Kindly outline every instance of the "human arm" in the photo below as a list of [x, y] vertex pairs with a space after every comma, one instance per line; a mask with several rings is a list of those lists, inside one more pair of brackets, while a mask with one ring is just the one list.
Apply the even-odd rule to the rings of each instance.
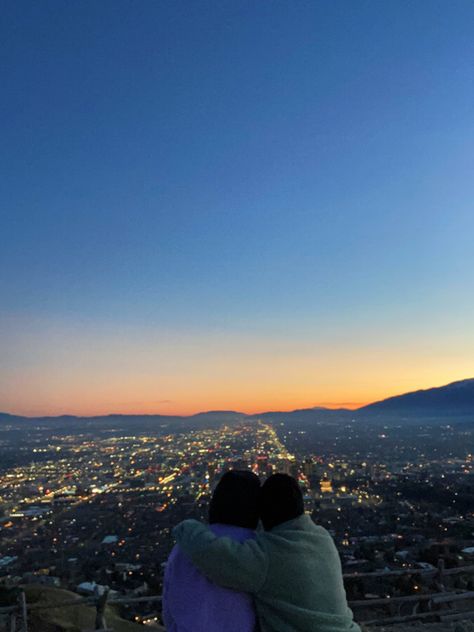
[[171, 632], [176, 629], [176, 625], [172, 614], [169, 596], [170, 580], [171, 582], [170, 575], [171, 575], [170, 568], [173, 563], [171, 556], [168, 559], [165, 570], [163, 583], [162, 606], [162, 617], [165, 628]]
[[207, 526], [195, 520], [185, 520], [175, 527], [173, 532], [181, 549], [200, 571], [216, 584], [244, 592], [254, 593], [259, 590], [266, 578], [268, 562], [264, 548], [255, 540], [250, 539], [240, 543], [227, 537], [216, 537]]

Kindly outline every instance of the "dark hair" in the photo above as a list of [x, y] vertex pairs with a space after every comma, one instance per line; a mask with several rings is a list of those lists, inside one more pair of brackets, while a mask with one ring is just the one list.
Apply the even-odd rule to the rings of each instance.
[[257, 527], [259, 516], [259, 504], [260, 482], [258, 476], [249, 471], [231, 470], [223, 475], [214, 491], [209, 508], [209, 522], [228, 524], [253, 529]]
[[286, 474], [278, 473], [271, 476], [266, 480], [261, 489], [261, 504], [260, 515], [264, 529], [268, 531], [280, 524], [298, 517], [304, 513], [304, 505], [302, 493], [296, 479]]

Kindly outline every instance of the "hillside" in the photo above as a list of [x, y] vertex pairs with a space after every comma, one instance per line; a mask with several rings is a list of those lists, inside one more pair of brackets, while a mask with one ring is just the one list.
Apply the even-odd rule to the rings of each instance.
[[356, 411], [357, 416], [389, 416], [422, 418], [461, 417], [474, 416], [474, 378], [454, 382], [444, 386], [416, 391], [388, 398], [361, 408]]
[[[41, 604], [58, 606], [50, 609], [31, 610], [29, 614], [29, 632], [81, 632], [85, 629], [93, 630], [95, 622], [95, 608], [80, 604], [76, 606], [61, 607], [61, 602], [82, 599], [75, 593], [65, 590], [35, 585], [25, 586], [25, 591], [28, 604]], [[116, 632], [143, 632], [145, 626], [124, 620], [118, 616], [112, 607], [108, 607], [106, 611], [106, 622]], [[164, 628], [153, 628], [157, 631]]]

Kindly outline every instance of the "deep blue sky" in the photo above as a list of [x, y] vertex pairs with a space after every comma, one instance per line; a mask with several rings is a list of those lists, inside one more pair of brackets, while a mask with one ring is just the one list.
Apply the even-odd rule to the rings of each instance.
[[[116, 346], [128, 344], [117, 391], [146, 373], [151, 388], [132, 403], [168, 401], [175, 377], [181, 389], [170, 397], [177, 409], [215, 403], [216, 388], [236, 408], [240, 401], [219, 381], [223, 374], [242, 391], [242, 407], [252, 408], [256, 378], [246, 385], [246, 369], [258, 363], [269, 395], [289, 382], [288, 405], [320, 401], [326, 391], [362, 401], [371, 398], [373, 356], [356, 355], [371, 346], [387, 370], [385, 391], [463, 377], [473, 363], [474, 282], [473, 135], [474, 4], [470, 1], [198, 2], [57, 1], [4, 3], [0, 31], [2, 100], [0, 219], [0, 344], [5, 348], [0, 361], [0, 410], [37, 411], [81, 410], [81, 389], [97, 388], [84, 410], [103, 410], [115, 402], [112, 386], [105, 399], [102, 388], [116, 365]], [[193, 384], [189, 366], [201, 368], [209, 382]], [[281, 366], [272, 383], [275, 347], [281, 346]], [[182, 403], [183, 392], [202, 392], [202, 401]], [[333, 364], [333, 380], [324, 380], [326, 364]], [[394, 363], [393, 352], [402, 349], [407, 353]], [[157, 356], [149, 355], [151, 340]], [[377, 384], [374, 397], [384, 390]]]

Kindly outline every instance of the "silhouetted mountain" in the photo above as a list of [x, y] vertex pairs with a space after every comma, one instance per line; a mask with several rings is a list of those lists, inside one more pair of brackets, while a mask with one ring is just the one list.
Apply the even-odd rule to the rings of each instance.
[[379, 401], [358, 409], [355, 414], [358, 418], [362, 415], [366, 417], [383, 416], [391, 417], [396, 416], [400, 418], [442, 418], [447, 419], [451, 417], [474, 417], [474, 378], [454, 382], [444, 386], [411, 392]]
[[8, 423], [9, 422], [15, 422], [27, 419], [27, 418], [7, 413], [4, 413], [0, 412], [0, 422]]
[[319, 407], [305, 409], [299, 409], [292, 411], [274, 411], [261, 413], [252, 417], [254, 418], [272, 422], [289, 421], [294, 421], [299, 423], [310, 422], [330, 422], [337, 419], [338, 420], [351, 417], [352, 411], [345, 409], [330, 409]]
[[108, 432], [131, 429], [138, 432], [154, 431], [160, 428], [175, 431], [197, 429], [207, 427], [211, 428], [225, 423], [232, 424], [247, 418], [246, 414], [230, 411], [210, 411], [185, 417], [168, 415], [145, 415], [113, 414], [88, 417], [69, 415], [38, 417], [27, 417], [17, 416], [5, 413], [0, 413], [0, 425], [19, 429], [25, 424], [34, 424], [36, 430], [54, 429], [58, 431]]
[[235, 411], [231, 411], [223, 410], [221, 411], [217, 410], [215, 411], [208, 411], [195, 414], [188, 417], [186, 419], [195, 420], [212, 420], [217, 419], [223, 422], [233, 422], [242, 420], [248, 416], [244, 413]]

